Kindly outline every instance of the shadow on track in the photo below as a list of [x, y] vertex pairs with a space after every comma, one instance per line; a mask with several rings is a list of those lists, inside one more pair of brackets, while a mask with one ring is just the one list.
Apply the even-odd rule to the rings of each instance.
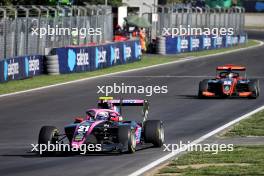
[[231, 97], [233, 96], [229, 97], [208, 97], [200, 98], [196, 95], [176, 95], [176, 99], [190, 99], [205, 100], [236, 100], [234, 99], [243, 100], [255, 100], [253, 99], [252, 99], [244, 97], [237, 97], [235, 96]]
[[[4, 154], [0, 155], [2, 157], [14, 157], [31, 158], [51, 158], [68, 157], [73, 157], [98, 156], [118, 156], [122, 155], [131, 154], [126, 152], [121, 153], [117, 152], [90, 152], [85, 154], [81, 154], [76, 152], [58, 152], [53, 154], [49, 156], [42, 156], [37, 152], [33, 152], [29, 151], [22, 154]], [[137, 148], [136, 151], [137, 152], [142, 151], [148, 149], [155, 148], [155, 147], [151, 145], [152, 146], [147, 145], [149, 146], [142, 146]]]

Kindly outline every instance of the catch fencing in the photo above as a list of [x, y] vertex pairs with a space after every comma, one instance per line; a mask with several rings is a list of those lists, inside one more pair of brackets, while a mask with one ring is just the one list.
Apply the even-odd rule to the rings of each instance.
[[[112, 29], [113, 25], [113, 17], [111, 7], [107, 6], [88, 6], [80, 7], [76, 6], [68, 7], [58, 6], [54, 7], [40, 6], [21, 6], [17, 7], [0, 7], [0, 59], [30, 55], [45, 55], [45, 48], [54, 48], [75, 45], [99, 44], [108, 41], [112, 41], [113, 35]], [[58, 33], [58, 35], [38, 35], [34, 34], [34, 29], [40, 29], [44, 31], [60, 29], [66, 30], [65, 35], [60, 35], [64, 33]], [[92, 31], [96, 29], [101, 29], [101, 35], [94, 35]], [[76, 33], [76, 30], [81, 30], [87, 35], [80, 35], [80, 31]], [[38, 30], [38, 34], [39, 34], [40, 30]]]
[[177, 8], [174, 6], [157, 6], [156, 8], [152, 9], [152, 13], [146, 13], [142, 15], [152, 23], [151, 31], [151, 35], [152, 39], [162, 35], [164, 28], [180, 28], [180, 26], [184, 28], [200, 28], [202, 29], [207, 28], [211, 29], [216, 28], [234, 28], [234, 35], [238, 35], [244, 32], [245, 16], [245, 9], [238, 7], [228, 8], [230, 9], [218, 8], [213, 9], [211, 8], [202, 8], [198, 7], [194, 8]]

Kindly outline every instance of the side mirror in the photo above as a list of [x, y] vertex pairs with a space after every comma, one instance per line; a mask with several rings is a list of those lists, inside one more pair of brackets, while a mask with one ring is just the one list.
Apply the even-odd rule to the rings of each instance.
[[76, 117], [74, 123], [80, 123], [84, 121], [85, 120], [81, 117]]

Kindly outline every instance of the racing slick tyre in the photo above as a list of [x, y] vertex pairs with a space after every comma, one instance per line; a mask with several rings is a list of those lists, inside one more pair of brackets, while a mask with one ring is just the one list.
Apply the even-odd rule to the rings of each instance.
[[[52, 144], [56, 144], [56, 143], [58, 140], [59, 131], [56, 127], [52, 126], [43, 126], [40, 131], [39, 134], [38, 143], [39, 145], [43, 144], [48, 145], [48, 143]], [[50, 156], [55, 154], [57, 152], [47, 151], [43, 151], [43, 152], [39, 154], [42, 156]], [[47, 145], [46, 147], [48, 147]]]
[[259, 96], [259, 80], [255, 79], [251, 80], [250, 81], [248, 87], [250, 92], [252, 92], [251, 96], [248, 98], [255, 99]]
[[151, 143], [156, 147], [162, 147], [162, 146], [164, 142], [164, 129], [162, 121], [158, 120], [147, 120], [144, 124], [144, 139], [146, 143]]
[[206, 79], [201, 81], [200, 81], [199, 85], [198, 98], [205, 98], [205, 96], [203, 94], [204, 91], [207, 91], [208, 87], [208, 79]]
[[128, 151], [126, 152], [130, 153], [134, 153], [136, 150], [136, 138], [135, 131], [130, 128], [132, 127], [128, 126], [119, 126], [118, 129], [118, 139], [119, 143], [123, 145], [123, 150], [120, 150], [120, 152]]

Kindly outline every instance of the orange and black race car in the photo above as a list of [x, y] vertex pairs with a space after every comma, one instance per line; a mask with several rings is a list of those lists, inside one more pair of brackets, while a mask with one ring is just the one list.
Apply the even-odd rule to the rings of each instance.
[[217, 74], [215, 79], [208, 79], [202, 80], [199, 84], [199, 89], [198, 96], [199, 98], [212, 97], [232, 97], [230, 96], [243, 97], [251, 98], [256, 99], [259, 95], [259, 80], [255, 79], [247, 79], [246, 74], [246, 69], [244, 66], [240, 66], [228, 64], [229, 65], [219, 66], [216, 69]]

